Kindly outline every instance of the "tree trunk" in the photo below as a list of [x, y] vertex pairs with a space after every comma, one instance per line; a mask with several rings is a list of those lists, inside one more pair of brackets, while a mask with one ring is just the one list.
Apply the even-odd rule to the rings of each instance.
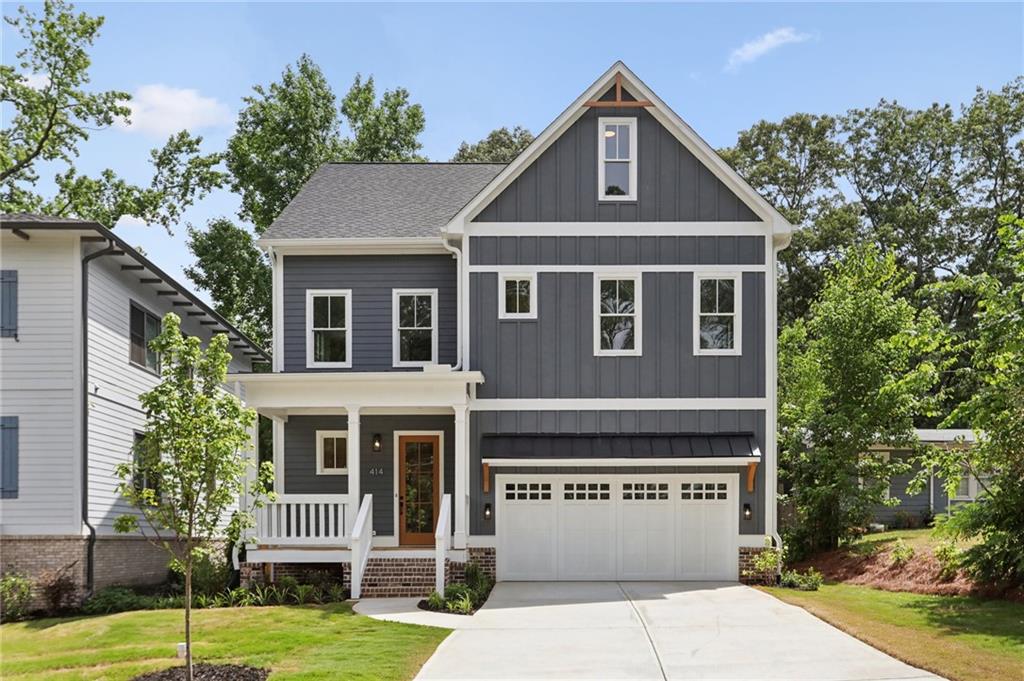
[[190, 561], [185, 566], [185, 589], [184, 594], [185, 628], [186, 660], [186, 681], [193, 681], [193, 676], [191, 641], [191, 619], [192, 583], [192, 566]]

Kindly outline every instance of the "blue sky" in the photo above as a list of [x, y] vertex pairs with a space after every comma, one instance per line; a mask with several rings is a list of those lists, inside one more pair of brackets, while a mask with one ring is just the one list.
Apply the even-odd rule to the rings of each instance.
[[[421, 138], [428, 158], [446, 161], [463, 140], [477, 140], [496, 126], [524, 125], [537, 133], [616, 59], [622, 59], [715, 148], [730, 145], [739, 131], [762, 119], [775, 120], [794, 112], [837, 113], [891, 99], [919, 108], [937, 101], [957, 105], [970, 99], [976, 87], [997, 88], [1024, 71], [1024, 4], [696, 4], [446, 5], [81, 3], [79, 9], [107, 18], [94, 52], [93, 86], [135, 92], [139, 108], [132, 127], [99, 131], [82, 147], [79, 168], [86, 173], [109, 167], [139, 183], [149, 182], [148, 151], [185, 123], [205, 138], [208, 150], [220, 149], [231, 132], [237, 111], [254, 84], [275, 81], [285, 65], [308, 52], [323, 69], [340, 99], [357, 72], [374, 76], [380, 88], [405, 87], [425, 109], [427, 127]], [[190, 260], [184, 241], [184, 224], [171, 237], [158, 228], [122, 223], [118, 231], [176, 276]], [[199, 225], [218, 215], [234, 216], [239, 201], [227, 191], [211, 196], [188, 212], [185, 219]], [[10, 64], [18, 45], [7, 25], [3, 27], [3, 60]], [[5, 2], [4, 14], [12, 14], [14, 5]]]

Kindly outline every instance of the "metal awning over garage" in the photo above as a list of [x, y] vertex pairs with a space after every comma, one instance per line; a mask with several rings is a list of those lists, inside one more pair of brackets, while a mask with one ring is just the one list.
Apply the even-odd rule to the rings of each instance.
[[483, 463], [493, 466], [575, 466], [623, 465], [634, 466], [657, 465], [742, 465], [761, 462], [761, 453], [753, 434], [748, 433], [708, 434], [564, 435], [556, 434], [534, 435], [483, 435], [481, 447]]

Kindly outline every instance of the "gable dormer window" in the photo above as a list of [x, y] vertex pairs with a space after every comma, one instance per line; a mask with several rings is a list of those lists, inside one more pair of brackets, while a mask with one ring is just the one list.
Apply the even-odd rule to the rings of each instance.
[[599, 163], [598, 174], [600, 200], [606, 201], [619, 200], [636, 200], [637, 167], [636, 160], [636, 118], [602, 117], [599, 121]]

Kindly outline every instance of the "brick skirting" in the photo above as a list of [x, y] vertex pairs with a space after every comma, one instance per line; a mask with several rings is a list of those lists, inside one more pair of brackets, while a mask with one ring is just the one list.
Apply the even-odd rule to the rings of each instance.
[[770, 570], [758, 572], [755, 567], [754, 560], [759, 554], [767, 550], [765, 547], [740, 547], [738, 560], [739, 562], [739, 579], [741, 583], [748, 584], [774, 584], [776, 579], [776, 573]]

